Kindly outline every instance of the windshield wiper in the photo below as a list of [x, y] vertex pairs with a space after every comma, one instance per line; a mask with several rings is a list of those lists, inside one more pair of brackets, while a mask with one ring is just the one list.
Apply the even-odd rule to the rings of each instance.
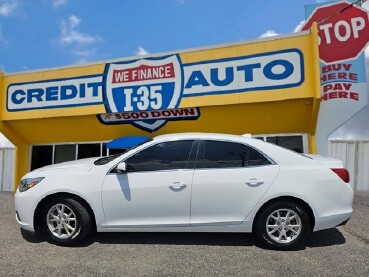
[[116, 154], [114, 155], [109, 156], [101, 158], [100, 158], [93, 163], [96, 165], [103, 165], [108, 163], [121, 155], [123, 154]]

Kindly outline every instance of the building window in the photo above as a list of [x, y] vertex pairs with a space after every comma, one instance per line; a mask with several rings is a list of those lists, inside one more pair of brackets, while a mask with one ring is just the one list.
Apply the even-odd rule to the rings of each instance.
[[[113, 154], [114, 150], [109, 153], [106, 147], [106, 143], [96, 142], [98, 143], [76, 143], [48, 145], [36, 145], [32, 146], [31, 169], [32, 170], [48, 165], [79, 159], [95, 157], [102, 157], [108, 154]], [[125, 151], [123, 150], [117, 149], [119, 153]]]
[[254, 136], [254, 138], [263, 140], [280, 146], [294, 151], [300, 153], [307, 153], [308, 151], [307, 140], [307, 136], [303, 134], [271, 134], [269, 135], [260, 135]]
[[53, 160], [53, 146], [51, 145], [43, 145], [39, 146], [33, 146], [32, 150], [31, 169], [32, 170], [48, 165], [52, 164]]
[[76, 145], [74, 144], [65, 144], [63, 145], [55, 145], [54, 156], [54, 164], [68, 161], [75, 160], [76, 156]]
[[[106, 143], [102, 143], [102, 151], [101, 156], [103, 156], [103, 157], [108, 155], [108, 151], [106, 145]], [[110, 153], [109, 155], [111, 155]]]
[[109, 155], [112, 155], [124, 153], [126, 150], [127, 149], [109, 149]]
[[302, 137], [300, 136], [282, 136], [280, 137], [267, 137], [266, 140], [267, 141], [278, 145], [295, 151], [299, 153], [303, 153], [303, 144]]
[[100, 157], [101, 155], [101, 143], [95, 143], [93, 144], [78, 144], [78, 154], [77, 159], [81, 159], [95, 157]]

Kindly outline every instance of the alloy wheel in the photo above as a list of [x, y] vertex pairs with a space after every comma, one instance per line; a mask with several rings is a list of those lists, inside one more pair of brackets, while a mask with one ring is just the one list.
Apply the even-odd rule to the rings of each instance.
[[266, 221], [266, 230], [269, 237], [273, 240], [279, 243], [289, 243], [293, 241], [298, 237], [301, 232], [302, 228], [302, 222], [300, 217], [294, 210], [288, 209], [279, 209], [272, 212], [268, 217]]
[[50, 208], [47, 214], [46, 219], [48, 228], [52, 234], [56, 237], [60, 239], [68, 239], [76, 235], [77, 229], [77, 219], [75, 214], [71, 208], [64, 204], [56, 204]]

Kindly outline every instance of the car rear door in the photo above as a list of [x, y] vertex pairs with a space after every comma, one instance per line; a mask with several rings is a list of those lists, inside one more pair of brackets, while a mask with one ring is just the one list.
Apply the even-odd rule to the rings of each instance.
[[198, 145], [192, 140], [184, 140], [159, 143], [149, 147], [126, 159], [127, 169], [127, 173], [119, 174], [113, 172], [107, 175], [102, 188], [102, 198], [104, 211], [108, 227], [154, 227], [177, 226], [189, 226], [190, 214], [190, 203], [191, 189], [194, 167], [195, 157], [190, 155], [191, 151], [196, 154]]
[[242, 222], [254, 207], [267, 190], [279, 172], [279, 166], [252, 147], [238, 143], [222, 141], [201, 141], [192, 184], [191, 211], [191, 218], [190, 222], [191, 226], [202, 225], [237, 224]]

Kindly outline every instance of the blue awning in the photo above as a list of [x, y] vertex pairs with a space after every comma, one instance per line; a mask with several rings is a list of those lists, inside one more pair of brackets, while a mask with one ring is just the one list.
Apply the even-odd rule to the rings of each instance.
[[149, 137], [139, 136], [128, 136], [126, 137], [118, 138], [107, 143], [106, 147], [109, 149], [124, 149], [133, 147], [138, 145], [139, 144], [147, 141], [151, 139]]

